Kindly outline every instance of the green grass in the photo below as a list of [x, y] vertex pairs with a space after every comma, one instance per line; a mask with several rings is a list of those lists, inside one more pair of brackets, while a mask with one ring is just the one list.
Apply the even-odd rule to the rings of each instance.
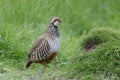
[[[120, 44], [119, 46], [120, 40], [120, 32], [119, 34], [120, 28], [120, 9], [119, 5], [120, 1], [118, 0], [63, 0], [0, 0], [0, 80], [28, 80], [29, 78], [33, 78], [33, 80], [74, 80], [72, 79], [81, 80], [116, 80], [120, 78]], [[47, 65], [47, 69], [45, 73], [41, 74], [43, 66], [38, 64], [32, 64], [28, 70], [23, 70], [23, 67], [27, 59], [27, 53], [33, 42], [35, 40], [45, 31], [49, 24], [49, 20], [54, 16], [58, 16], [62, 19], [62, 23], [59, 27], [61, 40], [61, 48], [59, 53], [55, 60], [51, 64]], [[87, 42], [91, 42], [92, 41], [97, 43], [95, 49], [88, 51], [83, 49]]]

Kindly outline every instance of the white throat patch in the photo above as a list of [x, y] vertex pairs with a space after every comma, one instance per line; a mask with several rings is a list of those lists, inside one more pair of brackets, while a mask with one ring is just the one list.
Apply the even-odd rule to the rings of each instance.
[[55, 24], [53, 25], [58, 26], [59, 22], [57, 21], [53, 23]]

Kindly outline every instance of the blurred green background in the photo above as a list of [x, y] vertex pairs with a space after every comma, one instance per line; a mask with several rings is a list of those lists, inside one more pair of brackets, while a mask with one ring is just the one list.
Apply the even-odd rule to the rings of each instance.
[[[104, 76], [104, 72], [99, 74], [99, 76], [97, 72], [96, 73], [87, 71], [91, 73], [82, 72], [82, 73], [75, 71], [76, 70], [71, 71], [73, 67], [77, 66], [78, 70], [82, 62], [81, 60], [79, 67], [78, 64], [71, 65], [74, 64], [70, 61], [76, 57], [74, 56], [85, 56], [89, 54], [90, 53], [85, 51], [85, 52], [80, 49], [82, 47], [81, 43], [83, 42], [85, 37], [93, 30], [97, 30], [102, 29], [109, 30], [114, 32], [119, 33], [120, 29], [120, 0], [0, 0], [0, 80], [28, 80], [32, 78], [34, 80], [74, 80], [112, 80], [117, 80], [120, 76], [120, 67], [119, 65], [117, 69], [118, 71], [118, 75], [114, 74], [112, 76]], [[62, 23], [59, 27], [61, 43], [61, 48], [59, 53], [55, 60], [50, 64], [47, 67], [47, 69], [45, 73], [41, 74], [41, 70], [42, 72], [43, 66], [38, 64], [31, 65], [31, 67], [27, 70], [23, 70], [24, 63], [26, 62], [27, 58], [27, 53], [32, 44], [46, 29], [49, 25], [49, 20], [55, 16], [58, 16], [61, 20], [62, 18]], [[89, 63], [91, 62], [88, 57], [84, 62]], [[97, 67], [93, 66], [92, 67], [93, 70]], [[80, 74], [79, 73], [83, 75], [81, 76], [75, 74]], [[72, 60], [75, 62], [79, 63], [80, 62]], [[108, 33], [104, 33], [101, 35], [103, 35]], [[120, 59], [118, 59], [119, 61], [120, 63]], [[111, 68], [114, 69], [114, 67]], [[67, 74], [69, 73], [70, 75]]]

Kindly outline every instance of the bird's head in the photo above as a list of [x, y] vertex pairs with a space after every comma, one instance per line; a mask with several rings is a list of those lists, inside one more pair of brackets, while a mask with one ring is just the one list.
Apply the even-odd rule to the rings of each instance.
[[58, 23], [59, 25], [62, 21], [57, 17], [55, 17], [50, 20], [50, 24], [54, 26], [58, 26]]

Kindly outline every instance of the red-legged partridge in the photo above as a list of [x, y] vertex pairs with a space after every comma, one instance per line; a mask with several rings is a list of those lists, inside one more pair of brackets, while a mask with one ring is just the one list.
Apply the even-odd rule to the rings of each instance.
[[56, 56], [57, 55], [60, 48], [59, 33], [58, 28], [58, 24], [62, 22], [61, 21], [59, 18], [55, 17], [51, 19], [49, 26], [43, 35], [42, 35], [33, 43], [32, 47], [29, 52], [28, 55], [28, 60], [26, 64], [25, 63], [25, 68], [28, 68], [29, 67], [31, 63], [39, 63], [43, 65], [44, 65], [44, 72], [46, 68], [46, 64], [50, 63]]

